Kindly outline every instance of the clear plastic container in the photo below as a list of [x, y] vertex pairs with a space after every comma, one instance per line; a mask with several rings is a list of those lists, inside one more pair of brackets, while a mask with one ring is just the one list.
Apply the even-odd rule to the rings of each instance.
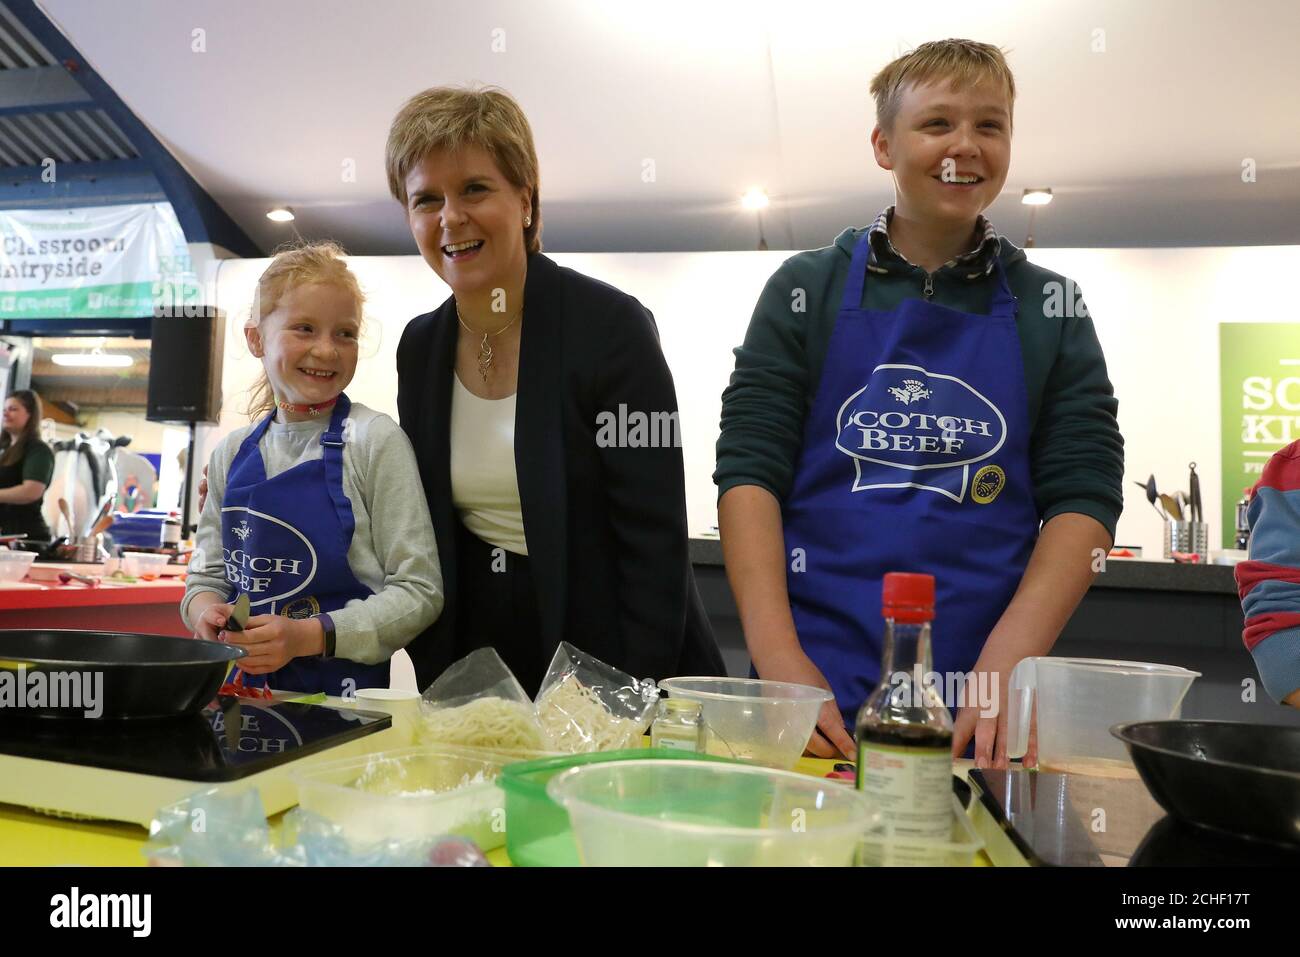
[[156, 578], [162, 575], [170, 560], [169, 555], [137, 552], [124, 552], [123, 557], [123, 570], [129, 576], [139, 578]]
[[706, 755], [638, 748], [618, 751], [555, 756], [537, 760], [510, 764], [502, 773], [500, 783], [506, 797], [507, 819], [507, 848], [512, 864], [525, 867], [555, 867], [578, 866], [580, 862], [568, 812], [548, 795], [547, 788], [550, 781], [560, 774], [577, 767], [621, 761], [676, 759], [721, 761]]
[[551, 798], [568, 810], [581, 861], [585, 866], [851, 866], [863, 835], [877, 818], [859, 792], [809, 775], [736, 763], [689, 760], [634, 760], [577, 767], [553, 778], [546, 790]]
[[454, 833], [471, 839], [485, 852], [504, 845], [506, 835], [505, 798], [496, 780], [508, 758], [476, 750], [446, 746], [437, 748], [409, 748], [315, 765], [293, 775], [299, 791], [299, 805], [340, 825], [350, 842], [360, 846], [383, 840], [408, 840]]
[[1031, 719], [1036, 710], [1038, 768], [1045, 770], [1136, 779], [1126, 747], [1109, 733], [1115, 723], [1179, 718], [1182, 700], [1199, 673], [1175, 666], [1132, 661], [1057, 657], [1032, 657], [1021, 660], [1011, 673], [1008, 691], [1008, 757], [1021, 759], [1026, 753]]
[[37, 556], [35, 552], [15, 551], [0, 549], [0, 581], [13, 582], [21, 581], [29, 572]]
[[968, 867], [976, 865], [976, 856], [984, 844], [957, 795], [952, 795], [953, 821], [951, 838], [947, 841], [930, 841], [894, 837], [887, 822], [883, 820], [873, 820], [862, 839], [856, 863], [860, 866], [904, 867], [913, 866], [936, 867]]
[[671, 697], [697, 701], [701, 703], [709, 753], [784, 770], [791, 769], [800, 758], [815, 727], [820, 708], [834, 696], [827, 690], [797, 684], [762, 680], [709, 677], [678, 677], [663, 680], [659, 687]]

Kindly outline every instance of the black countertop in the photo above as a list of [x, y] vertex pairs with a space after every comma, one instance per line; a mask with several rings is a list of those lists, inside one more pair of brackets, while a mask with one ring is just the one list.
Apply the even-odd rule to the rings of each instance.
[[[1233, 567], [1220, 565], [1194, 565], [1169, 562], [1128, 559], [1108, 559], [1103, 572], [1097, 575], [1092, 587], [1097, 588], [1236, 595], [1237, 591]], [[695, 566], [723, 566], [721, 543], [717, 538], [692, 538], [689, 543], [691, 561]]]

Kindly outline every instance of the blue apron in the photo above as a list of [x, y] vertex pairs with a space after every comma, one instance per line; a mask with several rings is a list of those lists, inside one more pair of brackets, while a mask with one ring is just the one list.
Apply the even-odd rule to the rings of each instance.
[[968, 314], [919, 299], [907, 299], [892, 313], [861, 308], [870, 246], [864, 233], [855, 246], [850, 271], [783, 516], [791, 607], [801, 646], [827, 678], [850, 730], [860, 707], [880, 679], [883, 633], [881, 586], [885, 572], [929, 573], [937, 578], [932, 660], [939, 675], [971, 671], [990, 631], [1011, 601], [1037, 538], [1039, 521], [1030, 480], [1028, 403], [1015, 317], [1017, 308], [1000, 261], [996, 265], [997, 286], [989, 315]]
[[[223, 558], [234, 601], [242, 591], [248, 594], [252, 614], [277, 614], [300, 619], [341, 609], [349, 600], [366, 598], [374, 593], [354, 576], [347, 559], [355, 525], [351, 505], [343, 491], [344, 425], [351, 407], [348, 398], [341, 394], [321, 439], [323, 458], [297, 465], [268, 480], [258, 444], [276, 414], [270, 413], [243, 441], [230, 468], [222, 508]], [[389, 663], [366, 665], [342, 658], [298, 657], [270, 675], [245, 676], [244, 684], [286, 690], [348, 696], [358, 688], [389, 686]]]

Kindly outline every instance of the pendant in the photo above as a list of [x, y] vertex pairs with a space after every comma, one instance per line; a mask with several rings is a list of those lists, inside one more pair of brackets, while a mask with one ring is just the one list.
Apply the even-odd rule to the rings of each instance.
[[487, 382], [493, 359], [493, 351], [489, 342], [489, 336], [485, 332], [481, 342], [477, 362], [479, 374], [485, 383]]

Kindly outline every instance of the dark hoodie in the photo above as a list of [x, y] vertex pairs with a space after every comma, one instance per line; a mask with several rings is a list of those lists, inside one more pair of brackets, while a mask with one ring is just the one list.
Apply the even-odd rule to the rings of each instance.
[[[1064, 512], [1081, 513], [1096, 519], [1113, 535], [1122, 507], [1123, 442], [1117, 423], [1117, 404], [1096, 333], [1078, 289], [1068, 278], [1028, 262], [1023, 251], [1000, 236], [1000, 258], [1019, 306], [1017, 319], [1032, 430], [1030, 467], [1038, 513], [1043, 523]], [[795, 466], [843, 293], [854, 245], [865, 230], [845, 229], [831, 246], [791, 256], [771, 277], [759, 299], [723, 400], [715, 479], [720, 496], [733, 486], [754, 485], [768, 489], [783, 503], [792, 485]], [[926, 298], [927, 274], [887, 248], [879, 249], [866, 284], [864, 308], [891, 312], [906, 298]], [[930, 301], [968, 313], [987, 314], [997, 278], [969, 265], [951, 263], [933, 273]]]

